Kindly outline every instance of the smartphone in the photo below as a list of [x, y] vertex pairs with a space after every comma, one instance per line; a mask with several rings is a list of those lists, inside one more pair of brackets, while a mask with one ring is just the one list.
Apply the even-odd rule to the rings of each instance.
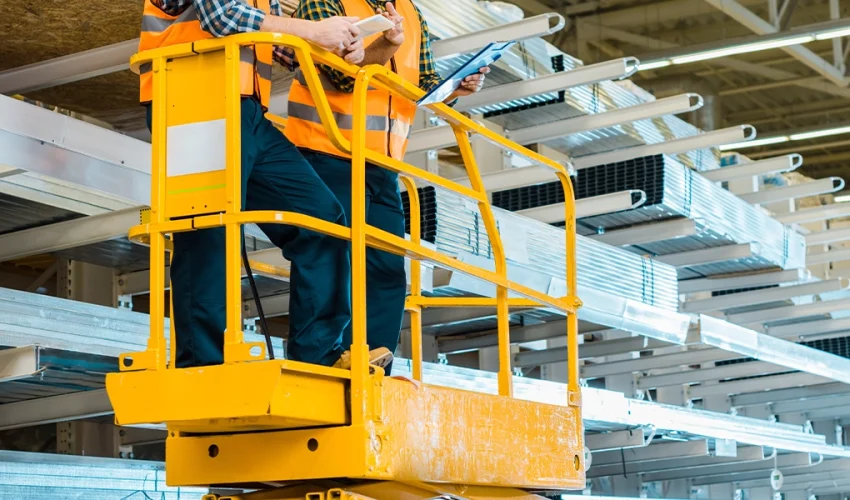
[[393, 28], [396, 25], [391, 21], [380, 14], [377, 14], [373, 16], [359, 21], [353, 24], [358, 27], [360, 31], [360, 35], [356, 38], [359, 39], [364, 38]]

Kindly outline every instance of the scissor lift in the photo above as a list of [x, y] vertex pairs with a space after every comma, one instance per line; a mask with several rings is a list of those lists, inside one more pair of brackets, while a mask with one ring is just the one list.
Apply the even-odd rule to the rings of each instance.
[[[107, 389], [119, 425], [165, 423], [168, 429], [166, 470], [169, 485], [265, 485], [266, 490], [240, 498], [424, 498], [447, 495], [457, 498], [521, 498], [529, 491], [581, 489], [586, 485], [578, 365], [575, 235], [572, 185], [566, 168], [492, 132], [441, 103], [430, 109], [452, 124], [471, 185], [466, 187], [365, 148], [366, 89], [370, 86], [386, 89], [401, 98], [416, 100], [424, 93], [381, 66], [356, 67], [295, 37], [263, 33], [238, 35], [147, 51], [132, 57], [132, 68], [149, 62], [153, 69], [152, 180], [150, 211], [144, 223], [131, 229], [130, 238], [150, 244], [151, 333], [146, 351], [121, 355], [120, 372], [107, 376]], [[241, 45], [272, 44], [293, 47], [326, 130], [336, 147], [352, 156], [352, 212], [351, 229], [296, 213], [241, 210], [239, 52]], [[266, 360], [265, 345], [243, 343], [241, 311], [240, 225], [250, 223], [291, 224], [352, 241], [352, 367], [350, 371], [284, 360]], [[508, 280], [504, 248], [472, 151], [469, 134], [477, 134], [506, 149], [552, 169], [565, 190], [567, 296], [553, 297]], [[169, 357], [164, 329], [164, 269], [168, 234], [222, 226], [226, 228], [227, 323], [223, 366], [175, 369], [173, 347]], [[498, 396], [422, 384], [421, 310], [427, 307], [495, 307], [498, 314], [499, 361]], [[368, 362], [366, 338], [365, 250], [368, 245], [411, 258], [411, 290], [406, 305], [411, 318], [413, 380], [389, 377]], [[510, 306], [559, 309], [568, 315], [568, 401], [552, 406], [513, 398], [508, 314]], [[493, 248], [495, 271], [475, 266], [420, 245], [420, 215], [415, 178], [455, 192], [477, 203]], [[365, 224], [365, 166], [368, 161], [399, 173], [411, 197], [410, 241]], [[423, 260], [495, 284], [495, 297], [423, 297], [420, 264]], [[337, 126], [316, 72], [316, 63], [327, 64], [355, 78], [353, 130], [348, 138]], [[198, 159], [198, 151], [211, 152]]]

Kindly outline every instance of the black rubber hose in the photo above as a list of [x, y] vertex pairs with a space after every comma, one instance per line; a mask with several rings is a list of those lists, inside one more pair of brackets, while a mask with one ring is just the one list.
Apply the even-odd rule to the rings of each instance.
[[263, 310], [259, 294], [249, 262], [245, 239], [243, 233], [241, 250], [243, 263], [246, 271], [250, 287], [253, 295], [266, 343], [269, 359], [274, 361], [275, 357], [273, 350], [270, 333]]

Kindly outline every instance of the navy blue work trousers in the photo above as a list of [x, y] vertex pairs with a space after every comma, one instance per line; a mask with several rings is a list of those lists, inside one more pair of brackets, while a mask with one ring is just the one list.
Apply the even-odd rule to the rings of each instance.
[[[282, 228], [276, 225], [260, 225], [262, 229], [291, 263], [290, 322], [288, 353], [290, 359], [329, 366], [335, 363], [343, 350], [342, 334], [350, 325], [350, 260], [347, 242], [312, 231], [291, 227]], [[346, 224], [345, 213], [339, 201], [293, 144], [265, 118], [261, 105], [254, 99], [247, 98], [242, 101], [241, 113], [242, 127], [241, 131], [242, 203], [245, 210], [275, 210], [302, 213], [333, 223]], [[176, 367], [215, 365], [223, 363], [223, 333], [226, 326], [224, 227], [175, 234], [171, 277], [177, 348]], [[148, 124], [150, 128], [151, 110], [148, 106]]]

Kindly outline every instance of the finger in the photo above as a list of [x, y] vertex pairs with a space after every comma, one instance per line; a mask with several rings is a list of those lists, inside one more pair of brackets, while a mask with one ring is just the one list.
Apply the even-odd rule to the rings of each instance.
[[348, 30], [350, 34], [352, 39], [357, 36], [360, 35], [360, 29], [356, 26], [352, 24], [348, 28]]
[[491, 72], [490, 67], [486, 66], [479, 70], [482, 75], [485, 75]]
[[392, 3], [388, 2], [386, 4], [386, 10], [393, 16], [397, 14], [397, 12]]

